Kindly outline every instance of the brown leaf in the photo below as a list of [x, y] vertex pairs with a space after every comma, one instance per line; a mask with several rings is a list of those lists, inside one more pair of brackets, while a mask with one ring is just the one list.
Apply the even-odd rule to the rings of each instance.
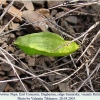
[[[22, 17], [22, 12], [18, 9], [13, 6], [12, 5], [8, 11], [9, 14], [13, 16], [16, 16], [14, 15], [19, 14], [15, 17], [18, 19], [21, 21], [22, 21], [21, 15]], [[6, 8], [8, 7], [4, 8], [4, 10], [8, 9]]]
[[43, 8], [44, 6], [45, 0], [39, 0], [35, 1], [37, 0], [32, 0], [32, 3], [40, 8], [40, 7]]
[[65, 18], [65, 20], [71, 23], [77, 24], [78, 21], [76, 16], [69, 16]]
[[13, 30], [18, 28], [19, 26], [20, 28], [20, 24], [19, 23], [15, 23], [11, 22], [9, 26], [9, 29]]
[[3, 92], [5, 89], [7, 85], [7, 83], [1, 83], [0, 86], [0, 92]]
[[44, 16], [48, 18], [49, 16], [50, 18], [50, 11], [47, 9], [42, 8], [38, 10], [35, 12], [39, 13]]
[[[44, 22], [45, 19], [46, 18], [37, 11], [31, 11], [27, 10], [29, 11], [23, 11], [22, 16], [28, 23], [35, 23], [31, 25], [34, 27], [38, 27], [43, 31], [47, 31], [47, 26], [45, 25], [47, 25], [45, 20]], [[43, 22], [42, 23], [42, 21], [43, 21]]]
[[8, 83], [5, 89], [5, 92], [15, 92], [15, 88], [11, 87]]
[[[49, 27], [50, 27], [53, 32], [58, 33], [59, 33], [58, 29], [56, 29], [55, 24], [56, 26], [56, 21], [54, 20], [49, 21], [51, 20], [48, 21], [47, 19], [46, 23], [48, 26]], [[50, 11], [47, 9], [42, 8], [42, 9], [37, 10], [37, 12], [49, 19], [50, 18], [52, 18], [51, 14], [50, 16]]]
[[60, 91], [65, 92], [70, 92], [71, 91], [70, 88], [70, 81], [66, 82], [65, 82], [58, 84], [59, 86]]
[[55, 79], [56, 77], [56, 75], [49, 75], [49, 79], [52, 83]]
[[34, 66], [35, 64], [35, 57], [33, 57], [33, 58], [27, 55], [25, 60], [26, 60], [27, 63], [28, 61], [28, 66]]
[[34, 11], [28, 11], [30, 10], [25, 11], [22, 13], [22, 17], [27, 21], [25, 22], [31, 23], [35, 23], [31, 25], [35, 28], [39, 27], [37, 28], [39, 28], [43, 31], [48, 31], [48, 27], [50, 27], [53, 32], [58, 33], [59, 33], [58, 29], [56, 29], [55, 25], [56, 23], [53, 19], [51, 22], [47, 20], [47, 18], [51, 18], [52, 16], [51, 17], [50, 13], [48, 9], [41, 8], [43, 9], [41, 9]]
[[0, 0], [0, 4], [6, 5], [6, 3], [7, 5], [6, 0]]
[[8, 78], [8, 76], [0, 76], [0, 81], [4, 80]]
[[7, 71], [8, 72], [12, 70], [10, 69], [12, 69], [10, 65], [6, 63], [2, 63], [4, 64], [1, 64], [1, 67], [3, 71]]
[[24, 2], [26, 9], [30, 10], [34, 10], [34, 5], [33, 7], [32, 1], [22, 1], [23, 4]]
[[66, 1], [64, 0], [58, 1], [54, 0], [56, 1], [51, 0], [47, 0], [49, 9], [51, 7], [57, 6], [58, 4], [62, 4]]

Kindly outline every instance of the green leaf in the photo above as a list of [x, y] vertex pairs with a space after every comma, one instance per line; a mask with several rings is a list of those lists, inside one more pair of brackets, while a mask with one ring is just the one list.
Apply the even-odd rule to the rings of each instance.
[[[64, 46], [61, 45], [63, 45], [69, 42], [70, 41], [66, 41], [59, 35], [54, 33], [48, 32], [39, 32], [41, 33], [36, 33], [30, 34], [23, 36], [18, 37], [18, 38], [14, 43], [23, 51], [27, 54], [30, 55], [37, 55], [52, 56], [65, 56], [70, 54], [76, 51], [79, 47], [75, 42], [71, 42], [68, 46]], [[60, 46], [61, 46], [63, 47], [59, 48], [58, 48]], [[58, 49], [56, 49], [57, 47]]]

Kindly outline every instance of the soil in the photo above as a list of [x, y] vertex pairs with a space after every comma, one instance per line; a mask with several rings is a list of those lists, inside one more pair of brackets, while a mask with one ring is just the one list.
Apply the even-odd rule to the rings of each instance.
[[[100, 92], [100, 10], [98, 10], [100, 7], [100, 2], [94, 2], [86, 0], [84, 2], [80, 0], [76, 2], [70, 2], [70, 0], [66, 0], [60, 1], [58, 2], [49, 0], [35, 1], [31, 1], [27, 2], [23, 1], [6, 1], [0, 2], [0, 57], [0, 92], [22, 92], [26, 91], [31, 92], [83, 92]], [[30, 56], [26, 54], [17, 47], [14, 43], [14, 42], [18, 37], [33, 33], [41, 32], [42, 31], [49, 31], [60, 35], [61, 36], [66, 40], [72, 40], [76, 42], [80, 45], [80, 48], [74, 53], [68, 56], [60, 57], [48, 57], [40, 55], [34, 55]]]

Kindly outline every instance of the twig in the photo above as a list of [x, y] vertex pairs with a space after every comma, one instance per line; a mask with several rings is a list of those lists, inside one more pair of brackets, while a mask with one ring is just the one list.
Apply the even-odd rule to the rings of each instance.
[[[92, 89], [86, 82], [85, 84], [87, 87], [88, 85], [88, 89], [89, 88], [94, 92], [96, 91], [92, 90]], [[82, 82], [83, 84], [84, 81], [82, 79], [75, 74], [77, 78], [78, 77]]]
[[93, 3], [88, 3], [79, 5], [78, 7], [67, 12], [56, 18], [57, 19], [58, 19], [70, 13], [83, 7], [89, 5], [93, 4], [97, 4], [99, 2], [91, 2]]
[[[15, 74], [16, 74], [16, 75], [20, 81], [25, 91], [28, 92], [24, 84], [23, 84], [22, 80], [20, 78], [16, 70], [11, 62], [10, 62], [10, 60], [7, 58], [7, 56], [2, 52], [2, 50], [0, 50], [1, 54], [3, 54], [6, 60], [4, 60], [1, 58], [3, 61], [7, 63], [10, 64]], [[7, 60], [7, 61], [6, 61]]]
[[0, 32], [0, 34], [4, 31], [7, 26], [11, 23], [20, 12], [22, 10], [24, 10], [22, 9], [26, 6], [24, 5], [14, 17], [10, 20]]
[[[14, 79], [5, 80], [1, 81], [0, 82], [1, 83], [14, 82], [19, 81], [19, 79], [18, 78], [14, 78]], [[34, 77], [27, 77], [23, 78], [20, 78], [21, 80], [25, 80], [33, 78]]]
[[21, 27], [15, 29], [5, 32], [4, 31], [1, 35], [0, 33], [0, 39], [1, 37], [2, 36], [15, 31], [19, 31], [23, 29], [26, 29], [24, 28], [19, 28]]
[[50, 68], [51, 67], [58, 62], [63, 59], [67, 57], [68, 56], [63, 56], [65, 57], [61, 57], [61, 58], [57, 60], [48, 67]]
[[39, 75], [36, 77], [41, 77], [46, 75], [49, 74], [60, 71], [70, 70], [74, 70], [73, 69], [67, 68], [61, 68], [63, 69], [59, 69], [55, 70], [45, 73]]
[[[88, 63], [85, 64], [86, 68], [87, 75], [88, 77], [90, 72], [88, 67]], [[91, 91], [92, 89], [94, 92], [94, 90], [91, 79], [90, 77], [89, 82], [91, 87]]]
[[77, 67], [75, 63], [73, 58], [72, 57], [70, 53], [70, 57], [75, 68], [76, 70], [77, 68]]
[[90, 46], [95, 40], [99, 35], [100, 33], [100, 29], [98, 32], [90, 43], [81, 55], [76, 62], [78, 62], [82, 56], [83, 56]]
[[14, 0], [12, 0], [12, 1], [8, 6], [1, 16], [0, 15], [0, 20], [2, 20], [2, 19], [7, 12], [13, 4], [14, 2]]
[[70, 75], [67, 77], [58, 82], [53, 84], [54, 85], [56, 85], [66, 80], [67, 80], [76, 73], [82, 68], [83, 68], [84, 64], [82, 64], [79, 68]]
[[[77, 93], [81, 88], [91, 77], [95, 72], [97, 70], [100, 68], [100, 62], [96, 67], [88, 77], [85, 81], [84, 79], [84, 81], [81, 85], [77, 90]], [[97, 56], [99, 52], [100, 54], [100, 47], [97, 52], [93, 58], [92, 58], [90, 63], [89, 63], [87, 67], [89, 67], [95, 59]]]
[[83, 32], [85, 33], [80, 36], [69, 42], [56, 48], [53, 50], [56, 50], [62, 48], [62, 47], [67, 45], [71, 43], [72, 42], [76, 41], [81, 38], [83, 37], [89, 32], [93, 29], [98, 25], [100, 24], [100, 21], [97, 22], [93, 25], [85, 32]]
[[16, 59], [9, 53], [1, 47], [0, 46], [0, 50], [1, 50], [6, 54], [8, 55], [16, 61], [18, 62], [20, 62]]

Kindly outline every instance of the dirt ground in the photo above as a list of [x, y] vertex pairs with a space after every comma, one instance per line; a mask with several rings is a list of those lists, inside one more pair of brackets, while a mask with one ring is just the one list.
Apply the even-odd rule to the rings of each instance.
[[[25, 1], [21, 0], [13, 1], [8, 1], [0, 1], [0, 92], [22, 92], [26, 91], [31, 92], [83, 92], [100, 92], [100, 0], [94, 2], [87, 0], [69, 0], [53, 1], [49, 0], [35, 1]], [[58, 34], [64, 38], [65, 40], [69, 40], [74, 41], [78, 43], [80, 47], [77, 51], [72, 54], [68, 56], [58, 57], [48, 57], [41, 55], [34, 55], [30, 56], [26, 54], [17, 47], [14, 42], [18, 37], [23, 36], [27, 34], [42, 32], [43, 31], [49, 31]]]

